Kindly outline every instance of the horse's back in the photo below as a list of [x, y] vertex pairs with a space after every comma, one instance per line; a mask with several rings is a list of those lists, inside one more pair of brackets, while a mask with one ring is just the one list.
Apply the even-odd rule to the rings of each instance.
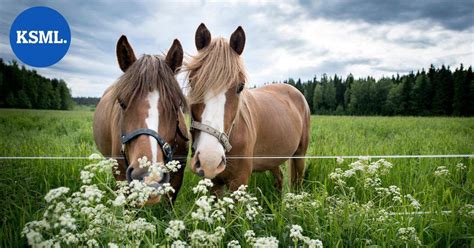
[[[302, 143], [307, 143], [309, 130], [309, 120], [310, 116], [309, 107], [303, 95], [294, 86], [283, 84], [274, 84], [254, 89], [248, 91], [250, 103], [253, 107], [250, 109], [256, 133], [254, 156], [292, 156], [298, 149]], [[287, 159], [276, 159], [274, 160], [254, 160], [254, 170], [267, 170], [274, 164], [280, 164]]]

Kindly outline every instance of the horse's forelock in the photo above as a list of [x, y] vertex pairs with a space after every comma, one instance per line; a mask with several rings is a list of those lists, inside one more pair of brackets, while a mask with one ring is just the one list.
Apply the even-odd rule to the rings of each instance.
[[190, 57], [185, 65], [185, 71], [187, 71], [187, 77], [190, 85], [189, 100], [191, 104], [204, 102], [207, 93], [212, 93], [216, 94], [224, 91], [233, 86], [234, 84], [247, 81], [247, 78], [244, 64], [241, 58], [230, 46], [227, 40], [223, 38], [216, 38], [205, 48], [201, 49], [197, 55]]
[[166, 63], [163, 56], [155, 55], [147, 55], [143, 55], [129, 67], [125, 73], [120, 77], [114, 85], [112, 92], [112, 99], [119, 99], [124, 101], [126, 105], [130, 105], [139, 97], [146, 97], [149, 92], [156, 90], [158, 90], [160, 97], [160, 104], [166, 113], [176, 113], [181, 109], [186, 112], [187, 110], [187, 104], [186, 99], [173, 73]]

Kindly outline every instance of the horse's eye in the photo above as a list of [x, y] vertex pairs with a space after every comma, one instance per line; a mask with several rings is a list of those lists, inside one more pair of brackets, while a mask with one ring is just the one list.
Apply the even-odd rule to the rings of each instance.
[[118, 102], [120, 106], [122, 109], [126, 109], [126, 105], [124, 101], [122, 99], [118, 99]]
[[243, 90], [245, 85], [243, 84], [245, 83], [240, 83], [238, 87], [237, 88], [236, 92], [238, 93], [236, 94], [240, 94]]

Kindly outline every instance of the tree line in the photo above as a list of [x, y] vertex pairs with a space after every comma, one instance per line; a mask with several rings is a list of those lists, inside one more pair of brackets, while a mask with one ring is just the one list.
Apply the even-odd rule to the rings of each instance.
[[330, 77], [325, 74], [318, 78], [304, 82], [290, 78], [283, 82], [295, 86], [305, 97], [313, 114], [346, 115], [395, 115], [428, 116], [474, 116], [474, 81], [472, 67], [466, 69], [462, 64], [453, 71], [444, 65], [437, 69], [432, 65], [426, 72], [424, 69], [401, 76], [384, 77], [378, 80], [372, 77], [355, 79], [351, 73], [344, 79], [337, 75]]
[[38, 109], [52, 109], [63, 110], [72, 109], [73, 103], [70, 90], [64, 80], [60, 79], [50, 79], [38, 74], [36, 70], [29, 70], [22, 66], [20, 67], [16, 61], [12, 61], [11, 63], [5, 63], [0, 57], [0, 108], [15, 108]]
[[73, 97], [72, 100], [78, 105], [94, 106], [95, 107], [97, 105], [100, 100], [100, 98], [98, 97]]

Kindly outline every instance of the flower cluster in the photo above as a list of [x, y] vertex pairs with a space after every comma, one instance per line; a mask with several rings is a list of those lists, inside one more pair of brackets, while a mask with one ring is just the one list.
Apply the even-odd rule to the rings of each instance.
[[435, 176], [438, 177], [444, 177], [449, 175], [450, 173], [448, 169], [447, 170], [446, 166], [440, 166], [438, 167], [437, 167], [434, 173]]
[[298, 242], [301, 241], [309, 247], [312, 248], [323, 248], [323, 245], [321, 241], [317, 239], [315, 240], [303, 235], [302, 233], [303, 231], [302, 227], [298, 225], [292, 225], [290, 231], [290, 236], [295, 244], [295, 247], [297, 247]]
[[399, 228], [398, 233], [397, 231], [397, 236], [400, 240], [401, 241], [406, 244], [412, 244], [416, 245], [421, 246], [421, 242], [417, 235], [416, 229], [413, 227], [408, 227], [406, 228]]

